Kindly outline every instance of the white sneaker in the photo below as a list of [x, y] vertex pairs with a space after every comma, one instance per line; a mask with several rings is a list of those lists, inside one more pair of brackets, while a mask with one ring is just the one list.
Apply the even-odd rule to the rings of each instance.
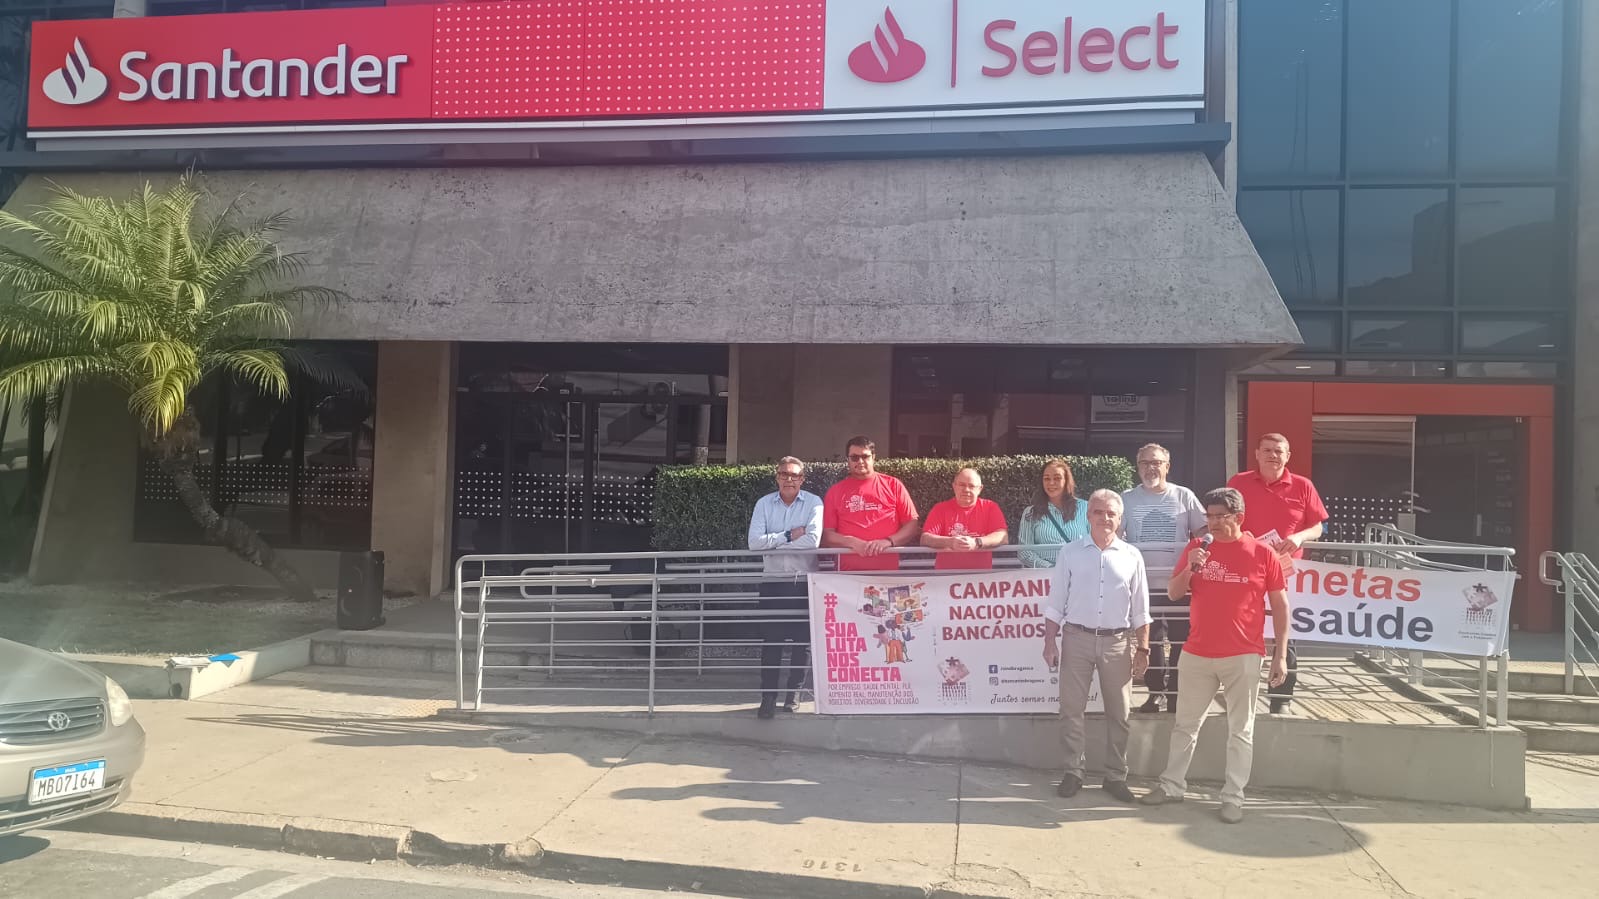
[[1228, 802], [1222, 802], [1218, 813], [1220, 818], [1224, 823], [1233, 824], [1240, 823], [1243, 819], [1244, 815], [1242, 806], [1236, 803]]

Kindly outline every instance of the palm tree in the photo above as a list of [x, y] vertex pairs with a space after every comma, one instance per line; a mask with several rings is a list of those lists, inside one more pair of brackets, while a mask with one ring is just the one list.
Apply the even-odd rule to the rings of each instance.
[[295, 370], [335, 383], [346, 379], [339, 371], [285, 345], [292, 309], [303, 302], [333, 300], [339, 294], [326, 288], [287, 284], [304, 268], [300, 254], [283, 252], [272, 239], [289, 221], [283, 212], [253, 223], [239, 224], [237, 203], [210, 217], [200, 211], [205, 196], [190, 174], [161, 191], [148, 184], [124, 200], [87, 196], [57, 185], [52, 198], [28, 219], [0, 212], [0, 231], [24, 236], [24, 249], [0, 246], [0, 282], [15, 290], [0, 297], [0, 404], [58, 395], [67, 386], [107, 383], [127, 396], [129, 410], [140, 425], [142, 443], [176, 485], [177, 496], [209, 539], [270, 574], [297, 600], [316, 599], [308, 584], [255, 530], [215, 509], [196, 480], [200, 425], [191, 405], [196, 390], [207, 378], [228, 377], [270, 397], [287, 398]]

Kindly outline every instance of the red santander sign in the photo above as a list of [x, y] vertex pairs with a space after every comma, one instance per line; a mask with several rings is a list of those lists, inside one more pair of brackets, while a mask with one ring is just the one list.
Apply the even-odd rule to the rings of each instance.
[[142, 134], [253, 134], [501, 128], [642, 127], [671, 124], [957, 115], [1007, 117], [1088, 109], [1193, 109], [1203, 104], [1206, 0], [846, 0], [508, 0], [490, 3], [36, 23], [30, 68], [29, 129], [34, 138], [119, 137]]

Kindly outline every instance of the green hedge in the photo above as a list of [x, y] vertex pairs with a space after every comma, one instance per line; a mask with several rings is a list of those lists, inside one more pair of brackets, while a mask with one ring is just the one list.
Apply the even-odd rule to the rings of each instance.
[[[762, 496], [776, 489], [773, 463], [757, 465], [671, 466], [658, 470], [654, 508], [653, 545], [660, 550], [744, 549], [753, 504]], [[953, 477], [962, 467], [975, 467], [984, 477], [984, 497], [999, 503], [1013, 529], [1040, 482], [1044, 456], [1022, 455], [966, 460], [934, 458], [880, 460], [876, 470], [902, 479], [923, 516], [937, 502], [951, 498]], [[1124, 491], [1134, 484], [1133, 466], [1125, 457], [1068, 457], [1081, 498], [1100, 488]], [[809, 463], [805, 489], [820, 496], [847, 473], [847, 462]]]

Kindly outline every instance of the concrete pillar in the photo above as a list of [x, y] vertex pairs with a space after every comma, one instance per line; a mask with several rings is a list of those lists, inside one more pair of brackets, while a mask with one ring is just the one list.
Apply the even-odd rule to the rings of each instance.
[[881, 453], [886, 454], [891, 443], [890, 407], [893, 348], [880, 345], [806, 345], [794, 346], [791, 452], [805, 460], [843, 459], [847, 439], [862, 433], [877, 442]]
[[147, 15], [147, 0], [115, 0], [113, 11], [113, 17], [119, 18], [130, 17], [143, 17]]
[[1188, 472], [1185, 484], [1202, 496], [1207, 490], [1226, 485], [1227, 479], [1237, 471], [1237, 377], [1230, 367], [1229, 353], [1199, 350], [1196, 354], [1193, 415], [1192, 464], [1175, 466]]
[[1576, 257], [1574, 350], [1572, 380], [1573, 408], [1572, 437], [1573, 481], [1571, 546], [1557, 548], [1581, 551], [1599, 560], [1599, 390], [1594, 389], [1599, 383], [1599, 8], [1582, 3], [1578, 95], [1576, 179]]
[[729, 457], [741, 462], [760, 462], [773, 460], [793, 452], [792, 446], [796, 348], [792, 345], [749, 344], [734, 347], [730, 357], [731, 383], [729, 405]]
[[1226, 121], [1233, 123], [1234, 140], [1230, 141], [1223, 152], [1222, 169], [1222, 184], [1230, 196], [1236, 200], [1238, 172], [1238, 149], [1236, 140], [1239, 104], [1238, 99], [1238, 51], [1239, 41], [1237, 0], [1225, 0], [1225, 39], [1224, 43], [1225, 99]]
[[138, 442], [138, 429], [127, 409], [126, 396], [108, 387], [71, 388], [64, 402], [42, 504], [29, 573], [30, 580], [39, 584], [81, 582], [117, 573], [132, 541]]
[[386, 553], [386, 587], [426, 596], [437, 595], [449, 581], [449, 541], [451, 524], [453, 416], [455, 356], [453, 343], [388, 341], [379, 344], [372, 509], [372, 549]]

